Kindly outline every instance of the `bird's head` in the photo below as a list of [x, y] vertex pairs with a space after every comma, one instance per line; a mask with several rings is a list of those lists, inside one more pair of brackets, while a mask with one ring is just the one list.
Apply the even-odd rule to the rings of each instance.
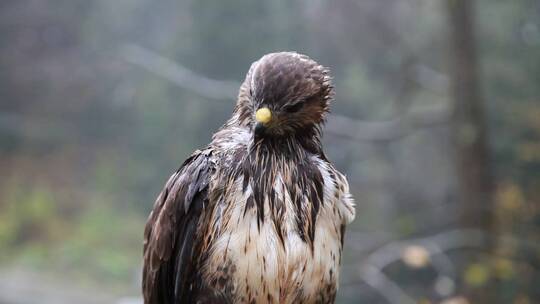
[[238, 106], [243, 108], [244, 116], [247, 123], [252, 129], [255, 137], [284, 137], [319, 129], [319, 125], [323, 122], [333, 96], [333, 89], [328, 70], [307, 56], [291, 52], [269, 53], [252, 64], [240, 91], [240, 97]]

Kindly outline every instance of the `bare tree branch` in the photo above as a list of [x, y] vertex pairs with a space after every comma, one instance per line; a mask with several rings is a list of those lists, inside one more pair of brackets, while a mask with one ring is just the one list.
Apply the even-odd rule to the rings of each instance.
[[480, 246], [485, 237], [484, 233], [478, 230], [470, 229], [457, 229], [455, 230], [447, 231], [436, 235], [418, 239], [407, 240], [391, 242], [378, 249], [367, 257], [365, 263], [377, 268], [381, 269], [392, 263], [401, 259], [401, 254], [406, 247], [413, 245], [418, 245], [423, 247], [429, 252], [431, 256], [453, 249], [475, 247]]
[[123, 46], [121, 53], [124, 59], [128, 62], [141, 67], [174, 83], [179, 86], [188, 90], [193, 91], [202, 96], [211, 99], [225, 99], [234, 98], [238, 91], [240, 83], [233, 81], [223, 81], [210, 79], [200, 75], [176, 63], [171, 60], [143, 47], [132, 44], [127, 44]]
[[413, 240], [398, 241], [389, 243], [369, 255], [359, 269], [360, 278], [374, 289], [391, 303], [416, 303], [400, 286], [384, 274], [383, 269], [391, 263], [401, 260], [405, 249], [411, 246], [420, 246], [427, 251], [435, 268], [438, 272], [439, 277], [448, 277], [452, 282], [456, 279], [452, 263], [444, 253], [446, 250], [468, 247], [476, 247], [481, 246], [484, 234], [477, 230], [453, 230], [425, 238]]
[[446, 278], [454, 282], [456, 275], [453, 264], [445, 252], [452, 250], [466, 248], [478, 248], [482, 247], [487, 238], [495, 238], [500, 242], [508, 243], [514, 246], [522, 246], [527, 248], [534, 252], [540, 251], [540, 245], [508, 235], [498, 236], [490, 236], [483, 231], [478, 229], [456, 229], [431, 236], [423, 238], [390, 242], [376, 250], [367, 257], [361, 265], [359, 269], [360, 278], [384, 297], [391, 303], [417, 303], [412, 299], [394, 282], [384, 274], [383, 269], [389, 265], [402, 259], [404, 250], [411, 246], [420, 246], [429, 253], [430, 260], [435, 269], [438, 273], [439, 278]]
[[417, 303], [414, 299], [407, 294], [398, 284], [393, 281], [387, 276], [379, 268], [369, 265], [367, 265], [361, 269], [360, 275], [364, 282], [377, 291], [383, 297], [389, 302], [393, 304], [412, 304]]
[[445, 124], [450, 120], [449, 109], [445, 106], [435, 106], [430, 109], [426, 109], [421, 112], [402, 114], [395, 119], [384, 121], [363, 121], [354, 119], [340, 115], [330, 115], [326, 127], [326, 131], [339, 136], [360, 141], [382, 141], [380, 142], [390, 141], [402, 138], [410, 134], [416, 130], [437, 125]]
[[[392, 120], [370, 122], [358, 120], [335, 114], [329, 115], [326, 130], [331, 133], [341, 137], [362, 141], [389, 141], [401, 138], [408, 135], [418, 129], [435, 125], [446, 124], [450, 118], [449, 114], [450, 110], [445, 106], [434, 106], [429, 109], [403, 114]], [[121, 55], [124, 60], [162, 77], [183, 88], [194, 92], [206, 98], [219, 100], [230, 99], [234, 98], [239, 87], [240, 82], [213, 80], [200, 75], [182, 66], [175, 62], [141, 46], [126, 43], [121, 49]]]

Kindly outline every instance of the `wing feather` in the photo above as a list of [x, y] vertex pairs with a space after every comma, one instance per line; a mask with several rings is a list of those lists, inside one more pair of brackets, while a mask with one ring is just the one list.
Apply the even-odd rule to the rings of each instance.
[[201, 255], [197, 252], [197, 242], [202, 239], [198, 232], [199, 219], [207, 200], [207, 192], [212, 166], [210, 160], [211, 152], [210, 148], [202, 151], [197, 151], [189, 157], [175, 173], [170, 177], [155, 203], [146, 225], [144, 235], [143, 288], [144, 299], [146, 304], [190, 303], [192, 299], [196, 282], [196, 270], [197, 258]]

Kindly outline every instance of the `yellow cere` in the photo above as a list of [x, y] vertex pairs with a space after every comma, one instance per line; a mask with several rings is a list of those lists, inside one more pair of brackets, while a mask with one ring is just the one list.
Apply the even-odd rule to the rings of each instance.
[[265, 124], [266, 124], [269, 122], [270, 122], [272, 116], [271, 112], [268, 108], [264, 107], [266, 108], [261, 108], [256, 111], [256, 117], [255, 117], [258, 123], [259, 122]]

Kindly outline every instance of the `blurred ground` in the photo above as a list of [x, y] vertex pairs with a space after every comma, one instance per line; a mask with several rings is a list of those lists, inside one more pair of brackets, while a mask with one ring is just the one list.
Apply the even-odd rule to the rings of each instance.
[[23, 269], [4, 269], [0, 277], [0, 303], [5, 304], [28, 304], [32, 303], [53, 304], [58, 304], [79, 303], [84, 304], [107, 303], [117, 303], [114, 296], [105, 294], [102, 292], [97, 292], [97, 289], [83, 288], [68, 281], [55, 279], [54, 276], [41, 274]]

